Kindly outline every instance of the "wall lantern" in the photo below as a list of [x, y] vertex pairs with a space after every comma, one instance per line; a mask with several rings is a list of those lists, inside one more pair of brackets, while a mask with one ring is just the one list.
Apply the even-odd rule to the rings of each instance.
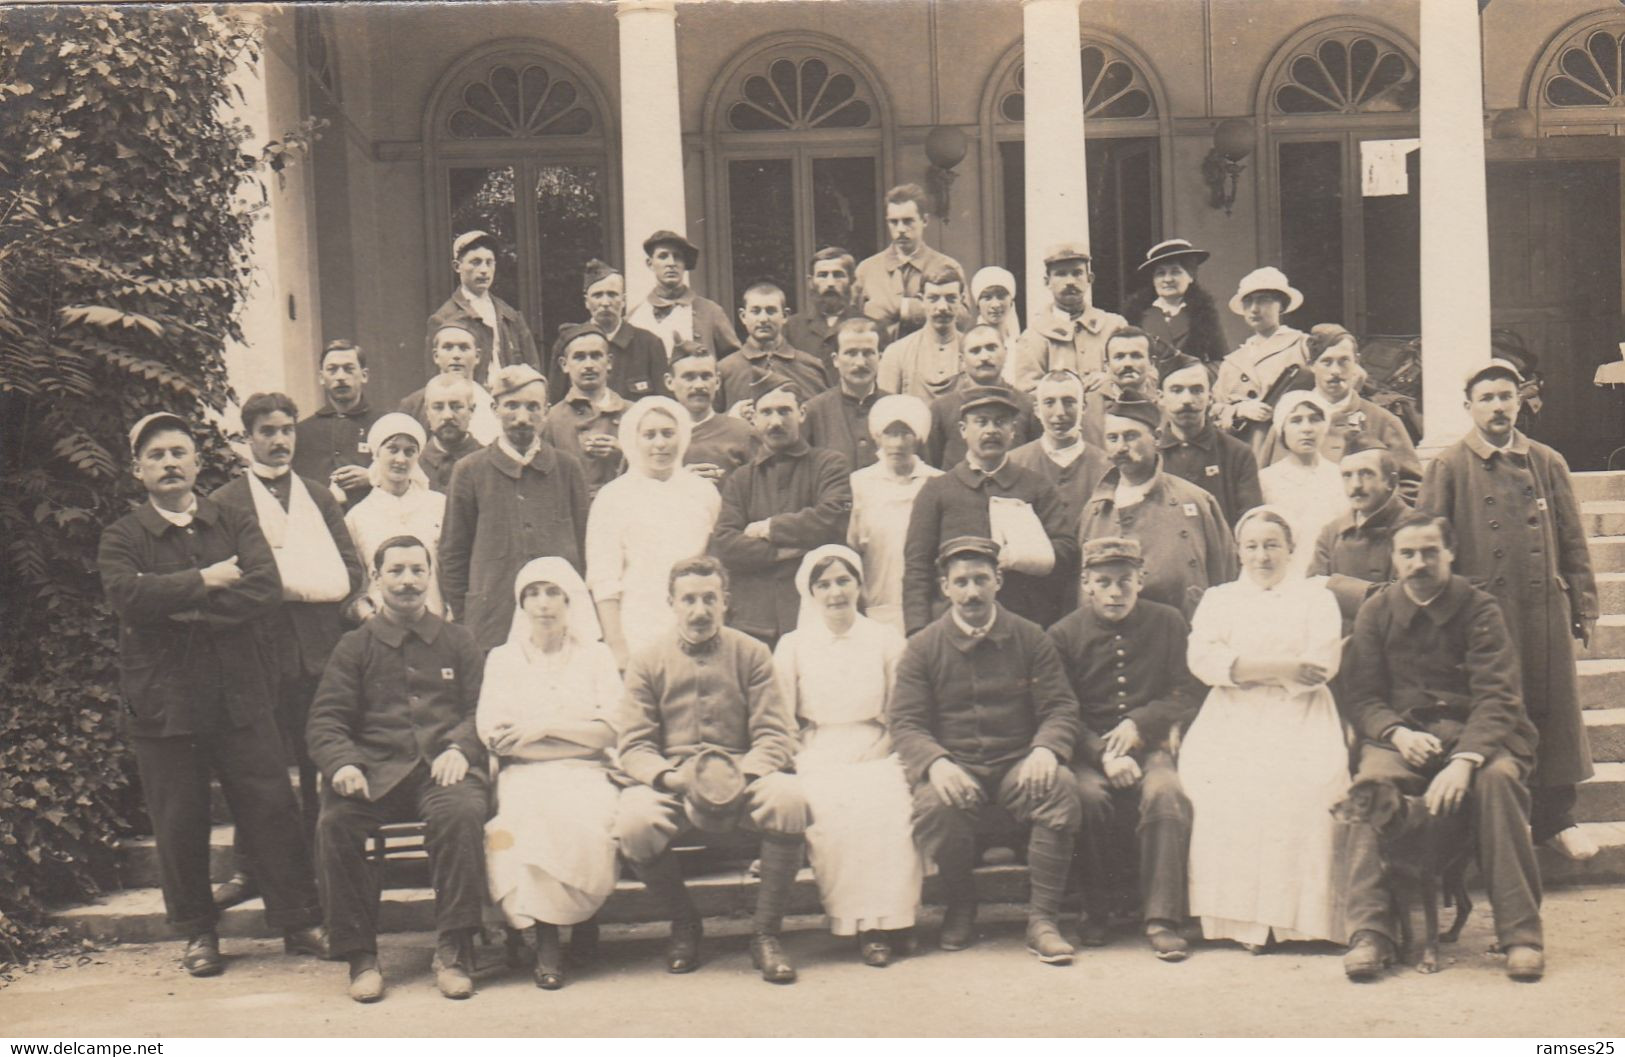
[[957, 175], [953, 170], [965, 158], [968, 148], [967, 138], [960, 129], [949, 126], [940, 126], [933, 129], [926, 138], [925, 149], [930, 165], [927, 176], [931, 191], [937, 203], [939, 214], [945, 223], [949, 222], [951, 185]]
[[1209, 200], [1211, 208], [1222, 208], [1228, 217], [1231, 213], [1236, 194], [1239, 176], [1245, 169], [1244, 161], [1252, 152], [1255, 134], [1249, 121], [1239, 118], [1229, 118], [1220, 122], [1214, 129], [1214, 145], [1202, 163], [1202, 176], [1210, 191]]
[[1499, 140], [1532, 140], [1538, 138], [1538, 127], [1535, 114], [1527, 108], [1504, 109], [1495, 112], [1490, 120], [1489, 129], [1491, 138]]

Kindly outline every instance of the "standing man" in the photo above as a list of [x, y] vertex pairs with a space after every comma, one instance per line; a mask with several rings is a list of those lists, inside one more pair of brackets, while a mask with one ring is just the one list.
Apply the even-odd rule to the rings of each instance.
[[[243, 403], [241, 413], [250, 452], [249, 470], [213, 493], [218, 506], [254, 523], [269, 545], [281, 580], [281, 603], [255, 622], [275, 690], [276, 717], [287, 756], [297, 763], [306, 837], [313, 836], [319, 806], [315, 766], [305, 747], [305, 729], [310, 707], [327, 660], [343, 632], [345, 614], [364, 589], [363, 569], [338, 505], [321, 484], [298, 476], [290, 467], [296, 451], [297, 406], [283, 393], [256, 393]], [[241, 829], [235, 843], [236, 874], [215, 893], [216, 904], [224, 908], [253, 897], [259, 889]]]
[[750, 400], [752, 394], [771, 377], [795, 384], [807, 398], [824, 391], [831, 384], [824, 363], [815, 356], [791, 346], [784, 339], [786, 299], [783, 291], [771, 282], [760, 282], [745, 290], [739, 315], [748, 335], [744, 346], [723, 358], [719, 364], [723, 410], [731, 411], [739, 404]]
[[1067, 591], [1063, 580], [1072, 577], [1079, 551], [1075, 525], [1066, 524], [1062, 503], [1053, 486], [1043, 476], [1012, 463], [1008, 456], [1021, 407], [1012, 392], [1000, 385], [967, 390], [960, 412], [959, 430], [967, 447], [965, 458], [939, 477], [924, 482], [914, 503], [905, 544], [904, 617], [909, 635], [925, 627], [945, 610], [952, 600], [939, 593], [941, 574], [936, 561], [945, 542], [963, 536], [990, 538], [998, 542], [999, 600], [1006, 609], [1045, 627], [1059, 617]]
[[504, 366], [523, 364], [539, 369], [541, 361], [533, 335], [522, 314], [492, 292], [497, 269], [498, 240], [486, 231], [474, 230], [457, 235], [452, 244], [452, 265], [458, 281], [457, 290], [429, 317], [427, 329], [431, 337], [442, 325], [456, 323], [474, 335], [479, 352], [472, 379], [488, 390], [492, 389], [496, 373]]
[[[946, 469], [954, 466], [965, 456], [966, 446], [959, 429], [960, 413], [967, 392], [980, 387], [1005, 385], [1003, 377], [1007, 353], [998, 328], [988, 324], [978, 324], [965, 332], [960, 339], [959, 372], [951, 387], [930, 402], [932, 425], [924, 456], [931, 465]], [[1017, 416], [1013, 443], [1021, 446], [1041, 436], [1042, 429], [1033, 412], [1033, 400], [1027, 394], [1011, 391], [1021, 410]]]
[[619, 424], [628, 402], [607, 384], [615, 366], [608, 337], [594, 322], [566, 327], [559, 338], [559, 364], [571, 385], [564, 398], [548, 410], [544, 435], [555, 450], [578, 458], [586, 478], [590, 501], [602, 486], [620, 474], [625, 466], [618, 439]]
[[688, 284], [688, 274], [697, 264], [700, 250], [683, 236], [669, 230], [659, 230], [642, 242], [647, 264], [657, 283], [645, 300], [628, 313], [628, 322], [655, 335], [661, 341], [669, 361], [677, 341], [696, 341], [723, 357], [741, 346], [725, 309], [715, 302], [692, 292]]
[[779, 942], [782, 922], [802, 859], [808, 806], [794, 777], [785, 773], [795, 750], [795, 718], [781, 697], [769, 649], [748, 635], [722, 625], [729, 598], [727, 571], [716, 559], [702, 556], [678, 562], [670, 574], [670, 596], [678, 631], [666, 642], [654, 643], [632, 657], [626, 673], [626, 706], [618, 746], [619, 762], [627, 780], [621, 794], [615, 826], [619, 847], [655, 898], [668, 910], [672, 923], [667, 955], [667, 971], [684, 974], [698, 968], [703, 925], [670, 847], [675, 837], [698, 828], [710, 832], [744, 831], [761, 834], [760, 876], [750, 949], [754, 965], [770, 983], [793, 983], [797, 974]]
[[1093, 277], [1089, 252], [1080, 243], [1064, 242], [1050, 247], [1045, 254], [1046, 281], [1054, 303], [1045, 315], [1033, 321], [1018, 339], [1010, 368], [1015, 389], [1030, 393], [1043, 373], [1055, 370], [1072, 370], [1085, 380], [1086, 387], [1093, 388], [1104, 369], [1106, 340], [1116, 329], [1129, 325], [1123, 317], [1094, 307], [1091, 302]]
[[714, 352], [694, 341], [682, 341], [674, 347], [666, 382], [674, 397], [689, 412], [692, 430], [690, 444], [684, 458], [685, 465], [708, 480], [719, 481], [752, 458], [759, 445], [755, 431], [742, 417], [717, 413], [714, 401], [718, 392], [718, 366]]
[[470, 433], [470, 424], [473, 418], [476, 387], [466, 376], [447, 372], [437, 375], [425, 386], [421, 419], [426, 423], [429, 437], [419, 459], [431, 489], [444, 494], [448, 493], [452, 469], [461, 458], [478, 450], [484, 445]]
[[1256, 459], [1250, 446], [1227, 432], [1215, 429], [1209, 413], [1213, 389], [1207, 365], [1181, 352], [1170, 358], [1167, 371], [1161, 380], [1160, 402], [1166, 425], [1158, 437], [1157, 446], [1164, 472], [1204, 489], [1216, 499], [1225, 523], [1233, 527], [1243, 513], [1263, 503]]
[[947, 903], [938, 946], [957, 951], [973, 943], [977, 900], [972, 870], [978, 822], [987, 806], [1000, 807], [1022, 825], [1031, 825], [1027, 859], [1031, 886], [1026, 948], [1046, 964], [1069, 964], [1075, 952], [1059, 933], [1058, 919], [1081, 817], [1076, 784], [1068, 767], [1079, 732], [1079, 708], [1054, 647], [1039, 626], [997, 604], [1001, 578], [998, 544], [989, 538], [963, 537], [946, 541], [940, 549], [941, 588], [951, 608], [910, 639], [898, 665], [895, 688], [886, 714], [893, 745], [914, 789], [914, 833], [921, 853], [938, 864]]
[[1339, 468], [1350, 511], [1327, 523], [1320, 532], [1306, 575], [1328, 577], [1326, 586], [1337, 597], [1348, 633], [1361, 606], [1377, 587], [1392, 581], [1391, 538], [1394, 523], [1410, 510], [1399, 490], [1399, 463], [1387, 448], [1366, 437], [1357, 437], [1344, 453]]
[[[481, 446], [495, 440], [500, 430], [489, 393], [473, 379], [478, 352], [475, 336], [470, 329], [459, 323], [448, 323], [435, 328], [430, 337], [431, 357], [440, 375], [458, 376], [466, 380], [469, 387], [469, 416], [465, 428]], [[417, 419], [430, 432], [434, 432], [425, 408], [427, 386], [403, 398], [398, 407], [399, 411]]]
[[833, 359], [833, 366], [839, 378], [839, 384], [812, 397], [805, 406], [805, 430], [808, 443], [813, 447], [835, 451], [845, 457], [850, 468], [855, 471], [874, 464], [878, 458], [874, 439], [869, 430], [869, 415], [875, 403], [888, 394], [876, 384], [879, 355], [879, 331], [873, 320], [860, 316], [841, 321], [836, 337], [839, 347]]
[[[1516, 980], [1539, 980], [1544, 970], [1540, 876], [1530, 835], [1530, 794], [1525, 782], [1535, 761], [1536, 732], [1520, 700], [1517, 650], [1495, 599], [1452, 571], [1455, 538], [1449, 519], [1419, 511], [1403, 514], [1392, 527], [1393, 562], [1398, 582], [1374, 594], [1359, 610], [1350, 644], [1343, 713], [1361, 738], [1355, 781], [1393, 781], [1405, 794], [1424, 795], [1426, 810], [1434, 816], [1469, 811], [1479, 865], [1492, 904], [1498, 946], [1506, 953], [1506, 973]], [[1377, 833], [1367, 824], [1345, 824], [1341, 829], [1346, 891], [1345, 922], [1352, 940], [1343, 965], [1350, 980], [1372, 979], [1394, 958], [1394, 933]]]
[[[590, 323], [601, 329], [608, 339], [611, 365], [607, 386], [630, 402], [652, 395], [670, 396], [664, 381], [668, 363], [667, 350], [655, 335], [626, 321], [625, 279], [621, 273], [602, 261], [593, 258], [584, 267], [583, 292]], [[564, 398], [569, 386], [567, 374], [558, 363], [564, 352], [564, 335], [574, 328], [560, 327], [560, 335], [553, 348], [548, 370], [550, 399], [556, 403]]]
[[793, 578], [803, 555], [821, 545], [845, 542], [852, 501], [848, 463], [836, 452], [811, 448], [802, 437], [803, 397], [792, 383], [772, 383], [754, 399], [754, 426], [761, 442], [761, 452], [722, 482], [721, 510], [711, 539], [711, 552], [727, 566], [733, 586], [731, 625], [773, 646], [781, 635], [796, 628], [800, 602]]
[[218, 915], [209, 887], [210, 775], [218, 778], [243, 838], [245, 853], [263, 894], [268, 925], [283, 930], [288, 952], [323, 954], [325, 945], [309, 852], [276, 727], [274, 686], [254, 623], [277, 607], [281, 592], [276, 561], [254, 521], [193, 492], [200, 462], [190, 426], [177, 415], [161, 412], [140, 419], [129, 432], [133, 474], [147, 492], [147, 501], [103, 530], [98, 557], [100, 576], [110, 605], [119, 618], [120, 694], [158, 851], [167, 919], [187, 940], [181, 964], [194, 977], [224, 972], [215, 925]]
[[1554, 449], [1526, 437], [1515, 428], [1523, 378], [1508, 361], [1494, 359], [1468, 376], [1465, 391], [1473, 429], [1429, 464], [1421, 491], [1420, 510], [1450, 517], [1460, 541], [1455, 568], [1462, 575], [1481, 583], [1500, 602], [1521, 662], [1523, 703], [1539, 734], [1539, 754], [1531, 781], [1534, 791], [1531, 823], [1536, 844], [1551, 840], [1558, 851], [1577, 861], [1595, 856], [1598, 845], [1574, 822], [1575, 785], [1593, 775], [1590, 749], [1582, 719], [1573, 639], [1589, 644], [1597, 621], [1598, 603], [1586, 540], [1566, 461]]
[[1239, 571], [1233, 537], [1211, 493], [1162, 471], [1157, 450], [1156, 431], [1160, 413], [1156, 405], [1143, 401], [1122, 401], [1108, 407], [1105, 419], [1105, 451], [1112, 468], [1102, 477], [1084, 511], [1079, 537], [1083, 542], [1100, 537], [1128, 537], [1139, 543], [1145, 568], [1144, 597], [1177, 608], [1188, 620], [1208, 587], [1233, 580]]
[[1087, 393], [1081, 426], [1086, 440], [1098, 445], [1103, 440], [1103, 422], [1106, 405], [1121, 400], [1154, 400], [1156, 380], [1151, 358], [1151, 336], [1137, 327], [1123, 326], [1110, 334], [1105, 341], [1105, 373], [1103, 382]]
[[1084, 400], [1082, 380], [1070, 370], [1046, 373], [1039, 381], [1034, 393], [1038, 421], [1042, 429], [1041, 437], [1013, 449], [1010, 460], [1018, 466], [1040, 474], [1054, 486], [1062, 504], [1064, 522], [1071, 527], [1079, 524], [1084, 506], [1109, 466], [1102, 448], [1084, 440], [1081, 421]]
[[557, 451], [542, 438], [547, 413], [546, 380], [536, 369], [520, 364], [497, 372], [495, 397], [503, 434], [495, 443], [460, 460], [453, 471], [440, 547], [440, 586], [446, 606], [472, 634], [483, 651], [506, 641], [515, 603], [511, 585], [520, 568], [533, 557], [555, 555], [582, 569], [588, 500], [585, 476], [576, 457]]
[[[885, 196], [885, 217], [891, 241], [885, 249], [858, 264], [852, 290], [852, 306], [881, 325], [888, 342], [904, 338], [927, 323], [932, 311], [924, 301], [924, 284], [932, 274], [948, 271], [958, 278], [955, 320], [959, 326], [968, 325], [972, 317], [964, 296], [968, 288], [966, 272], [956, 260], [924, 244], [925, 234], [931, 217], [929, 200], [920, 185], [909, 183], [892, 188]], [[899, 393], [907, 390], [888, 386]]]
[[446, 622], [427, 610], [426, 597], [432, 571], [428, 548], [414, 536], [396, 536], [379, 545], [372, 567], [384, 608], [341, 639], [323, 676], [307, 729], [309, 746], [326, 779], [318, 841], [323, 899], [334, 956], [349, 960], [349, 995], [358, 1002], [377, 1001], [385, 987], [377, 959], [379, 885], [375, 866], [367, 861], [365, 840], [385, 823], [424, 820], [438, 936], [433, 964], [437, 985], [446, 998], [463, 999], [474, 993], [472, 936], [480, 926], [487, 887], [484, 866], [484, 826], [488, 811], [485, 753], [474, 727], [485, 656], [466, 628]]
[[863, 316], [850, 304], [855, 265], [854, 256], [842, 247], [827, 246], [813, 254], [808, 277], [809, 301], [802, 311], [790, 317], [785, 326], [785, 337], [789, 344], [817, 356], [829, 371], [834, 371], [838, 344], [837, 331], [844, 320]]
[[322, 407], [298, 424], [294, 473], [323, 483], [346, 511], [371, 491], [368, 473], [373, 457], [366, 439], [370, 427], [385, 412], [368, 406], [365, 394], [368, 375], [364, 350], [346, 339], [330, 341], [318, 361], [318, 383], [326, 396]]
[[960, 370], [961, 334], [958, 320], [963, 309], [964, 280], [957, 267], [939, 266], [924, 274], [918, 298], [925, 314], [926, 327], [915, 328], [886, 346], [882, 354], [879, 371], [879, 385], [888, 391], [914, 396], [927, 402], [951, 389], [957, 380]]

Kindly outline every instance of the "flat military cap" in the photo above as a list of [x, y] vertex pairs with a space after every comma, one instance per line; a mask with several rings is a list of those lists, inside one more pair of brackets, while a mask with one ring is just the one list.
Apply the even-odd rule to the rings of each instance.
[[1203, 367], [1207, 366], [1201, 360], [1182, 352], [1177, 352], [1164, 363], [1160, 370], [1160, 376], [1164, 383], [1175, 373], [1194, 367]]
[[132, 455], [139, 456], [142, 444], [153, 433], [163, 429], [177, 430], [193, 437], [192, 426], [180, 416], [172, 412], [160, 411], [145, 416], [136, 422], [131, 428], [128, 435]]
[[1520, 371], [1511, 361], [1500, 358], [1492, 358], [1487, 362], [1470, 371], [1465, 380], [1465, 389], [1470, 392], [1472, 388], [1477, 382], [1490, 377], [1502, 377], [1507, 378], [1521, 385], [1524, 379]]
[[723, 751], [708, 748], [703, 750], [695, 757], [691, 774], [691, 786], [687, 799], [689, 817], [701, 831], [714, 832], [731, 830], [736, 822], [743, 805], [746, 782], [735, 760]]
[[1012, 390], [1004, 386], [993, 385], [989, 386], [974, 386], [965, 390], [964, 399], [959, 412], [961, 418], [974, 409], [989, 406], [1001, 406], [1014, 413], [1020, 413], [1021, 407]]
[[1362, 431], [1356, 431], [1346, 442], [1342, 455], [1343, 459], [1362, 452], [1373, 450], [1386, 451], [1392, 450], [1374, 434], [1366, 433]]
[[699, 249], [685, 237], [671, 230], [662, 229], [655, 232], [643, 241], [642, 246], [646, 255], [652, 257], [655, 247], [664, 244], [675, 246], [683, 253], [685, 268], [692, 270], [697, 264], [699, 256]]
[[596, 324], [591, 322], [566, 325], [560, 328], [559, 339], [561, 351], [567, 350], [572, 343], [583, 336], [596, 336], [608, 341], [608, 336], [604, 330]]
[[1117, 400], [1109, 402], [1104, 410], [1106, 415], [1128, 418], [1139, 422], [1154, 430], [1159, 427], [1161, 420], [1161, 411], [1157, 405], [1149, 401], [1137, 400]]
[[495, 254], [500, 252], [500, 244], [494, 235], [482, 230], [471, 230], [458, 235], [454, 240], [452, 249], [454, 260], [460, 260], [465, 253], [474, 248], [483, 247], [488, 248]]
[[1043, 260], [1046, 269], [1062, 262], [1076, 260], [1091, 261], [1091, 255], [1088, 249], [1082, 243], [1073, 241], [1064, 241], [1050, 246], [1046, 248]]
[[491, 387], [493, 399], [499, 399], [517, 391], [532, 383], [545, 383], [546, 379], [539, 371], [527, 364], [515, 364], [503, 367], [498, 371]]
[[1137, 540], [1124, 537], [1100, 537], [1085, 541], [1082, 550], [1082, 567], [1086, 569], [1093, 566], [1117, 562], [1127, 562], [1136, 565], [1143, 565], [1141, 546]]
[[618, 276], [622, 274], [616, 269], [600, 259], [593, 259], [588, 261], [584, 268], [582, 289], [583, 293], [589, 292], [594, 286], [608, 278]]
[[1000, 551], [999, 543], [989, 538], [974, 536], [957, 536], [946, 541], [940, 546], [937, 558], [937, 566], [942, 569], [955, 557], [965, 555], [975, 555], [997, 562]]

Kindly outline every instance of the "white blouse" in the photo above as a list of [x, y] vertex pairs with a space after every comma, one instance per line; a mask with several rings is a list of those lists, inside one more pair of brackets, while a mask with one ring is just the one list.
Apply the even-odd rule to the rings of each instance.
[[906, 536], [913, 505], [925, 482], [944, 472], [919, 460], [909, 478], [898, 480], [883, 461], [853, 472], [850, 479], [854, 499], [849, 521], [848, 544], [863, 558], [864, 596], [869, 616], [903, 632], [902, 593]]
[[410, 535], [419, 539], [428, 547], [432, 565], [427, 603], [432, 612], [442, 615], [444, 608], [438, 585], [438, 546], [445, 514], [446, 498], [445, 494], [413, 485], [401, 496], [395, 496], [382, 487], [375, 488], [345, 515], [345, 521], [370, 583], [374, 552], [385, 541], [395, 536]]
[[859, 615], [850, 629], [837, 636], [819, 619], [807, 620], [780, 640], [774, 652], [774, 664], [783, 694], [802, 727], [803, 752], [797, 764], [804, 767], [807, 762], [851, 763], [884, 757], [890, 750], [883, 719], [894, 681], [895, 668], [904, 648], [904, 637], [892, 627]]
[[503, 643], [488, 654], [476, 715], [476, 729], [481, 740], [488, 743], [492, 730], [507, 723], [525, 730], [552, 722], [600, 720], [612, 724], [624, 690], [612, 652], [601, 642], [582, 644], [570, 640], [557, 654], [548, 655], [526, 643]]
[[1265, 503], [1279, 508], [1285, 515], [1292, 529], [1294, 549], [1289, 566], [1289, 575], [1295, 577], [1306, 575], [1322, 527], [1349, 510], [1338, 465], [1320, 457], [1313, 466], [1306, 466], [1293, 457], [1289, 456], [1260, 470], [1259, 483]]
[[[1209, 588], [1193, 615], [1187, 654], [1188, 667], [1195, 677], [1212, 688], [1236, 688], [1232, 672], [1238, 656], [1288, 656], [1323, 667], [1334, 676], [1341, 661], [1342, 619], [1336, 599], [1321, 583], [1289, 578], [1265, 589], [1244, 573], [1239, 580]], [[1302, 686], [1288, 689], [1266, 686], [1243, 691], [1249, 694], [1289, 695], [1314, 691], [1318, 687]]]

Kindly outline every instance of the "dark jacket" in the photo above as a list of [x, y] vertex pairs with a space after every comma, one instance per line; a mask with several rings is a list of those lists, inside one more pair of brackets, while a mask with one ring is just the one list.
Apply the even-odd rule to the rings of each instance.
[[693, 427], [690, 444], [684, 456], [684, 464], [709, 463], [722, 467], [725, 476], [751, 460], [760, 449], [760, 443], [752, 427], [740, 418], [720, 413], [715, 413], [704, 422]]
[[[284, 601], [256, 623], [267, 651], [266, 658], [277, 674], [288, 677], [320, 675], [334, 646], [345, 630], [343, 613], [365, 587], [364, 569], [337, 503], [320, 482], [301, 478], [319, 511], [349, 576], [349, 591], [344, 601], [319, 603]], [[212, 498], [224, 508], [258, 522], [252, 494], [246, 477], [240, 476], [214, 492]], [[264, 483], [287, 510], [291, 474]]]
[[[331, 474], [340, 466], [370, 467], [373, 456], [366, 440], [372, 424], [387, 411], [370, 407], [364, 397], [348, 411], [340, 412], [328, 403], [297, 424], [295, 451], [292, 462], [293, 471], [308, 479], [319, 482], [324, 489], [329, 489]], [[370, 486], [365, 485], [347, 493], [343, 508], [347, 511], [371, 492]]]
[[1225, 523], [1233, 527], [1244, 512], [1263, 504], [1257, 460], [1250, 446], [1226, 432], [1218, 431], [1210, 420], [1189, 442], [1181, 440], [1166, 426], [1157, 438], [1164, 471], [1207, 491], [1216, 499]]
[[378, 801], [421, 763], [427, 765], [448, 748], [459, 748], [474, 771], [482, 770], [486, 754], [475, 730], [475, 716], [484, 668], [484, 656], [468, 630], [426, 612], [410, 629], [379, 614], [341, 638], [325, 671], [310, 712], [306, 735], [310, 754], [328, 783], [341, 767], [355, 765], [366, 774], [369, 800]]
[[[249, 726], [273, 704], [273, 690], [254, 624], [280, 602], [281, 583], [271, 551], [253, 519], [223, 508], [208, 497], [201, 497], [190, 528], [175, 527], [146, 502], [102, 531], [97, 564], [107, 599], [119, 619], [120, 687], [131, 737], [179, 737]], [[235, 556], [243, 577], [232, 587], [206, 591], [200, 569]]]
[[718, 365], [720, 410], [730, 410], [737, 402], [750, 399], [765, 386], [769, 379], [791, 383], [800, 391], [803, 402], [829, 388], [833, 383], [832, 372], [815, 356], [782, 341], [778, 347], [770, 351], [746, 345], [723, 358]]
[[[931, 427], [922, 455], [927, 463], [945, 471], [950, 469], [965, 458], [967, 448], [959, 430], [961, 407], [964, 401], [964, 391], [978, 384], [961, 374], [953, 389], [930, 401]], [[1013, 396], [1022, 409], [1017, 417], [1012, 449], [1036, 440], [1042, 435], [1042, 428], [1034, 413], [1033, 397], [1028, 393], [1013, 390]]]
[[460, 459], [483, 448], [471, 435], [465, 434], [461, 445], [450, 451], [441, 448], [437, 438], [430, 436], [419, 458], [419, 462], [429, 481], [429, 488], [443, 494], [449, 494], [449, 486], [453, 468]]
[[833, 326], [828, 323], [823, 315], [815, 313], [810, 304], [811, 299], [809, 294], [809, 307], [787, 319], [784, 333], [785, 339], [790, 345], [814, 355], [822, 362], [832, 378], [836, 376], [834, 364], [835, 355], [838, 350], [837, 337], [840, 323], [850, 318], [862, 318], [864, 314], [848, 304], [837, 317]]
[[857, 470], [873, 464], [878, 460], [876, 444], [868, 426], [868, 415], [877, 400], [888, 394], [876, 387], [867, 397], [853, 398], [837, 384], [809, 399], [805, 404], [804, 435], [809, 445], [837, 452], [847, 459], [850, 469]]
[[[647, 396], [671, 396], [664, 379], [669, 365], [665, 349], [657, 337], [648, 331], [624, 321], [609, 342], [612, 359], [607, 384], [630, 403]], [[550, 403], [557, 403], [565, 398], [571, 387], [571, 382], [559, 363], [563, 350], [562, 335], [553, 342], [546, 370]]]
[[[425, 336], [425, 350], [431, 349], [433, 333], [442, 326], [453, 323], [466, 329], [474, 336], [478, 352], [473, 378], [484, 384], [488, 376], [492, 359], [493, 331], [471, 308], [460, 285], [451, 295], [428, 319]], [[539, 370], [543, 369], [535, 340], [523, 315], [492, 292], [491, 297], [501, 334], [504, 363], [510, 365], [523, 362]], [[430, 360], [430, 370], [437, 370]]]
[[1307, 576], [1328, 576], [1327, 587], [1337, 598], [1345, 620], [1346, 633], [1361, 606], [1376, 586], [1392, 580], [1392, 524], [1411, 509], [1396, 489], [1387, 502], [1364, 521], [1356, 524], [1352, 511], [1346, 512], [1323, 527], [1317, 539]]
[[1153, 335], [1152, 358], [1160, 372], [1175, 350], [1185, 353], [1216, 367], [1232, 348], [1225, 335], [1217, 304], [1205, 288], [1193, 281], [1186, 291], [1184, 307], [1165, 335], [1161, 311], [1153, 306], [1157, 295], [1151, 286], [1142, 287], [1131, 294], [1123, 308], [1122, 315], [1132, 324], [1146, 330]]

